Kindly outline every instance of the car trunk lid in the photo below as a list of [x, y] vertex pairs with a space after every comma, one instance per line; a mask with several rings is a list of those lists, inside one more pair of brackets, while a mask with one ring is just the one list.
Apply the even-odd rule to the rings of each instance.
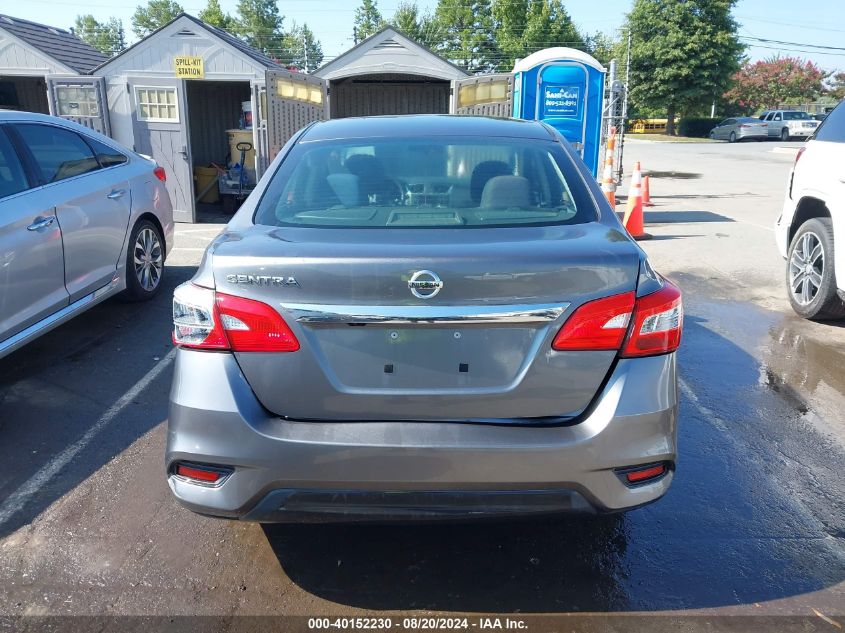
[[262, 404], [276, 415], [297, 419], [368, 420], [462, 420], [506, 421], [567, 418], [584, 411], [600, 387], [615, 358], [615, 351], [553, 351], [550, 341], [574, 308], [589, 300], [636, 289], [640, 252], [628, 237], [612, 227], [591, 223], [567, 226], [490, 229], [360, 230], [255, 227], [242, 233], [230, 233], [215, 246], [213, 261], [216, 291], [263, 301], [278, 310], [299, 339], [302, 349], [293, 353], [237, 353], [244, 375]]

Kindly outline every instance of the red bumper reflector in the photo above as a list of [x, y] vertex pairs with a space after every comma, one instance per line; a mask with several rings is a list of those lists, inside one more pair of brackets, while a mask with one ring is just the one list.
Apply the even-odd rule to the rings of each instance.
[[640, 470], [629, 471], [624, 475], [629, 483], [636, 483], [655, 478], [664, 474], [666, 470], [665, 464], [658, 464], [660, 465], [653, 466]]
[[216, 482], [225, 476], [225, 473], [217, 471], [205, 470], [195, 467], [188, 466], [183, 464], [178, 464], [175, 470], [176, 474], [186, 478], [211, 483]]

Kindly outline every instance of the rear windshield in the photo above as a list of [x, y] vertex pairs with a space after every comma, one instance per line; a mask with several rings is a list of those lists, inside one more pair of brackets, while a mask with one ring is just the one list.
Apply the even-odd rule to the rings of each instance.
[[788, 111], [783, 114], [784, 120], [812, 120], [812, 117], [808, 113], [804, 112], [792, 111], [792, 112]]
[[360, 228], [476, 228], [524, 225], [576, 224], [597, 220], [596, 210], [583, 181], [569, 158], [557, 143], [537, 139], [429, 138], [389, 138], [298, 143], [276, 172], [258, 206], [254, 220], [261, 225]]

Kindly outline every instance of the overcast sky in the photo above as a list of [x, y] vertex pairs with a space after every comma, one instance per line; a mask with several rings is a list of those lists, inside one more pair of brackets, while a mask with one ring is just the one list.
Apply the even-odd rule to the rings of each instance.
[[[770, 57], [778, 53], [809, 58], [828, 70], [845, 69], [845, 50], [827, 50], [806, 46], [811, 45], [845, 48], [845, 0], [739, 0], [734, 14], [741, 25], [740, 34], [745, 37], [786, 42], [790, 44], [744, 40], [749, 45], [748, 54], [754, 60]], [[280, 11], [286, 18], [286, 27], [292, 21], [307, 22], [322, 43], [327, 61], [352, 46], [352, 26], [354, 11], [360, 0], [278, 0]], [[130, 43], [132, 39], [130, 18], [138, 2], [127, 0], [25, 0], [16, 3], [6, 0], [0, 12], [62, 28], [72, 27], [76, 15], [83, 11], [93, 13], [97, 19], [104, 20], [111, 16], [122, 18]], [[620, 27], [632, 0], [566, 0], [565, 5], [579, 28], [586, 33], [598, 31], [612, 32]], [[205, 0], [179, 0], [188, 13], [197, 14], [205, 5]], [[379, 0], [378, 5], [386, 19], [393, 13], [400, 0]], [[224, 10], [233, 13], [238, 0], [220, 0]], [[436, 7], [436, 0], [419, 0], [418, 5], [423, 9]]]

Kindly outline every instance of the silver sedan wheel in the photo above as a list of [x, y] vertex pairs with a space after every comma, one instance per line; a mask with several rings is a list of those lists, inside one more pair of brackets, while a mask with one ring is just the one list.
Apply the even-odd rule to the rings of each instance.
[[160, 282], [163, 265], [163, 254], [160, 240], [156, 232], [149, 227], [145, 227], [138, 234], [133, 247], [133, 258], [136, 277], [140, 285], [145, 291], [150, 292], [154, 290]]
[[819, 237], [814, 232], [806, 232], [801, 237], [792, 252], [789, 263], [790, 290], [796, 302], [803, 306], [810, 304], [815, 298], [821, 287], [824, 270], [824, 251]]

